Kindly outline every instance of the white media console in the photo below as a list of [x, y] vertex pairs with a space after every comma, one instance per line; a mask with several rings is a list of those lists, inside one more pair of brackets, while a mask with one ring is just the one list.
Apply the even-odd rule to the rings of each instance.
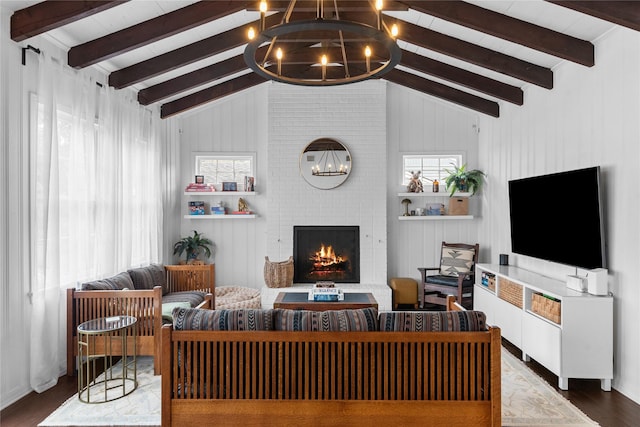
[[502, 336], [522, 350], [522, 359], [528, 361], [532, 358], [558, 376], [558, 387], [567, 391], [569, 378], [601, 379], [602, 390], [610, 391], [613, 374], [613, 296], [596, 296], [567, 288], [566, 283], [527, 270], [512, 266], [477, 264], [476, 269], [476, 282], [474, 292], [474, 309], [484, 311], [487, 316], [487, 323], [501, 327]]

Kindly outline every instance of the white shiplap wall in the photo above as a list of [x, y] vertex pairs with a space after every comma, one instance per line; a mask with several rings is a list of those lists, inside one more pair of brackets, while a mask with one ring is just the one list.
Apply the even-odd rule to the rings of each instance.
[[[441, 241], [481, 244], [480, 256], [482, 260], [485, 249], [478, 239], [478, 229], [483, 221], [480, 215], [480, 196], [475, 196], [470, 199], [470, 213], [477, 217], [472, 220], [422, 221], [399, 221], [397, 217], [405, 211], [397, 192], [406, 190], [402, 185], [402, 155], [419, 153], [424, 154], [462, 154], [465, 162], [472, 168], [478, 168], [478, 149], [477, 114], [394, 84], [389, 84], [387, 100], [388, 143], [387, 154], [389, 172], [387, 181], [389, 246], [388, 253], [389, 277], [410, 277], [419, 279], [418, 267], [433, 267], [439, 265]], [[427, 203], [443, 203], [448, 207], [448, 195], [442, 182], [441, 189], [442, 198], [435, 199], [415, 197], [408, 197], [412, 202], [409, 208], [425, 207]]]
[[[483, 224], [479, 231], [480, 241], [489, 248], [490, 261], [498, 263], [498, 253], [510, 253], [510, 245], [507, 181], [512, 179], [597, 165], [601, 165], [605, 211], [609, 273], [609, 287], [614, 295], [614, 378], [613, 387], [639, 403], [640, 396], [640, 284], [637, 271], [640, 263], [640, 194], [637, 173], [640, 158], [640, 33], [618, 27], [596, 42], [596, 65], [590, 69], [568, 62], [554, 71], [555, 86], [552, 92], [530, 86], [525, 89], [525, 104], [521, 108], [501, 104], [501, 119], [482, 118], [480, 122], [480, 164], [488, 174], [488, 185], [483, 200]], [[562, 279], [568, 274], [575, 274], [575, 269], [526, 257], [510, 255], [510, 263]], [[531, 211], [534, 220], [545, 221], [553, 220], [553, 206]], [[544, 194], [532, 195], [532, 206], [544, 206]], [[571, 198], [571, 189], [549, 189], [564, 192]]]
[[[234, 95], [178, 118], [179, 130], [172, 135], [178, 138], [179, 151], [172, 155], [178, 156], [180, 182], [176, 184], [176, 190], [181, 196], [178, 203], [178, 222], [166, 232], [172, 243], [196, 229], [216, 243], [216, 252], [213, 260], [216, 265], [216, 286], [245, 286], [258, 288], [263, 284], [262, 267], [265, 253], [267, 169], [267, 85], [260, 85], [239, 94]], [[240, 219], [210, 220], [182, 219], [187, 212], [187, 201], [192, 200], [203, 200], [211, 205], [223, 200], [228, 208], [237, 208], [238, 197], [202, 196], [183, 196], [184, 187], [194, 180], [194, 152], [247, 152], [256, 154], [256, 190], [260, 195], [245, 197], [251, 209], [257, 212], [258, 219]]]

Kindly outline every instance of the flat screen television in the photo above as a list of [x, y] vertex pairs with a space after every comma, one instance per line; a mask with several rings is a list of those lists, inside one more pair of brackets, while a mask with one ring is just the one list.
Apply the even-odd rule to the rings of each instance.
[[587, 168], [508, 181], [512, 252], [554, 262], [587, 269], [606, 268], [605, 239], [600, 179], [600, 167], [596, 166]]

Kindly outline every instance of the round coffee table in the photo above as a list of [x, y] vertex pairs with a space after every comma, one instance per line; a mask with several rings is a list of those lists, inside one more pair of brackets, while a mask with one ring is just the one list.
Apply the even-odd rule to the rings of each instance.
[[[82, 323], [77, 328], [78, 334], [78, 396], [80, 401], [87, 403], [102, 403], [118, 399], [129, 394], [137, 388], [136, 346], [137, 330], [135, 326], [137, 319], [132, 316], [115, 316], [95, 319]], [[101, 359], [104, 372], [98, 375], [96, 363]], [[118, 356], [122, 356], [121, 361], [114, 366], [114, 359]], [[130, 346], [128, 337], [133, 342]]]

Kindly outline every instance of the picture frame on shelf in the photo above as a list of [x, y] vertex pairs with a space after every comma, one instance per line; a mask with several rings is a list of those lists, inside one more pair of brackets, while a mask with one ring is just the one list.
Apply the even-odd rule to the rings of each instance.
[[254, 177], [249, 176], [245, 176], [244, 181], [245, 179], [245, 191], [248, 192], [254, 192], [255, 190], [254, 184], [255, 180]]
[[195, 181], [193, 181], [197, 184], [203, 184], [205, 183], [204, 179], [204, 175], [195, 175]]
[[237, 183], [235, 182], [223, 182], [222, 185], [222, 191], [237, 191]]

